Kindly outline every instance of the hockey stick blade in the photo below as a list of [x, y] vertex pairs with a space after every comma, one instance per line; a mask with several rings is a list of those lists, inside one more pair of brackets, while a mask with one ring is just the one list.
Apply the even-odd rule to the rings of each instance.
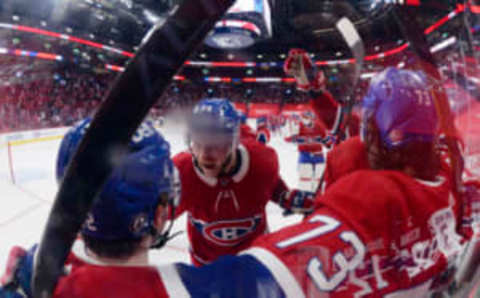
[[124, 151], [131, 137], [151, 107], [155, 103], [187, 58], [234, 2], [234, 0], [185, 0], [169, 17], [162, 26], [155, 26], [146, 37], [136, 55], [128, 64], [125, 71], [116, 80], [94, 118], [70, 164], [56, 197], [43, 234], [36, 259], [32, 281], [33, 297], [38, 298], [51, 297], [58, 278], [63, 272], [63, 267], [74, 240], [98, 192], [112, 170], [112, 156]]

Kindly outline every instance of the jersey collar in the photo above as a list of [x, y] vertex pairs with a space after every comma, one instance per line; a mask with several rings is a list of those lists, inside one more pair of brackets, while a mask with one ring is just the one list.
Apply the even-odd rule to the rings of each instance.
[[84, 262], [91, 265], [104, 266], [116, 266], [127, 267], [131, 266], [140, 267], [149, 266], [145, 264], [139, 264], [141, 263], [136, 264], [132, 262], [126, 263], [118, 262], [120, 263], [108, 263], [102, 262], [90, 256], [86, 253], [86, 246], [83, 240], [79, 239], [77, 239], [74, 243], [71, 250], [75, 257]]
[[443, 176], [437, 176], [435, 180], [436, 181], [430, 181], [419, 179], [414, 179], [421, 184], [431, 187], [438, 187], [442, 185], [446, 180]]

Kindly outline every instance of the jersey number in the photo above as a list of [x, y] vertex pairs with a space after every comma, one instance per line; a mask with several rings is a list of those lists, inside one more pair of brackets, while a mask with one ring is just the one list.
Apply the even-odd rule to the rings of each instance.
[[136, 131], [132, 138], [133, 143], [139, 144], [138, 143], [147, 138], [152, 137], [155, 133], [154, 128], [144, 123], [142, 123]]
[[[350, 231], [343, 231], [339, 236], [342, 241], [352, 246], [355, 252], [353, 256], [349, 260], [340, 250], [333, 255], [333, 262], [339, 270], [331, 276], [327, 276], [323, 270], [323, 266], [318, 257], [313, 257], [308, 261], [307, 271], [308, 275], [320, 291], [331, 291], [333, 290], [344, 281], [350, 271], [354, 269], [361, 263], [364, 258], [366, 251], [365, 247], [361, 241], [355, 233]], [[337, 229], [340, 225], [338, 221], [330, 217], [321, 215], [313, 216], [309, 221], [311, 223], [322, 223], [321, 226], [286, 240], [279, 242], [276, 246], [280, 248], [285, 248], [294, 244], [300, 243], [320, 236], [332, 232]]]

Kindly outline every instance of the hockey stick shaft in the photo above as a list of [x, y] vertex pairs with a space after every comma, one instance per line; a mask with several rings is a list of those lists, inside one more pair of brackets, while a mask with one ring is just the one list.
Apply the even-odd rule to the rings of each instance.
[[[394, 16], [403, 34], [409, 42], [411, 48], [420, 59], [420, 66], [428, 76], [434, 79], [435, 84], [429, 88], [431, 92], [438, 117], [441, 131], [446, 137], [446, 143], [452, 167], [451, 177], [454, 189], [458, 196], [463, 196], [462, 183], [463, 160], [458, 143], [458, 138], [454, 123], [453, 117], [448, 100], [447, 94], [442, 84], [442, 78], [438, 69], [436, 63], [425, 36], [421, 28], [416, 19], [416, 11], [412, 9], [404, 7], [396, 7], [394, 10]], [[460, 275], [457, 275], [457, 282], [462, 284], [470, 278], [480, 262], [479, 252], [477, 243], [473, 243], [473, 247], [469, 247], [470, 264], [468, 264], [468, 268], [462, 268]]]
[[348, 18], [344, 17], [337, 22], [336, 27], [349, 47], [355, 60], [355, 72], [349, 93], [345, 95], [346, 101], [341, 109], [340, 117], [335, 123], [335, 125], [332, 129], [331, 134], [337, 136], [344, 125], [346, 130], [350, 120], [351, 111], [355, 102], [354, 98], [348, 98], [354, 95], [356, 86], [360, 79], [361, 73], [363, 66], [365, 54], [365, 49], [363, 41], [355, 27], [355, 26]]
[[409, 42], [411, 48], [420, 59], [420, 65], [424, 72], [434, 80], [436, 86], [431, 86], [430, 90], [433, 97], [434, 105], [439, 119], [440, 129], [446, 136], [446, 140], [450, 157], [452, 162], [452, 178], [457, 192], [461, 192], [461, 176], [463, 169], [463, 163], [457, 143], [457, 136], [446, 92], [442, 84], [442, 79], [434, 58], [424, 34], [415, 18], [416, 12], [410, 8], [400, 7], [395, 7], [394, 14], [396, 20], [403, 34]]
[[185, 0], [167, 20], [163, 26], [153, 28], [144, 40], [134, 59], [128, 63], [125, 72], [119, 76], [100, 107], [71, 162], [60, 188], [49, 216], [36, 259], [32, 283], [33, 297], [51, 297], [58, 278], [63, 272], [63, 266], [79, 229], [104, 182], [113, 169], [112, 156], [125, 149], [133, 133], [186, 59], [233, 3], [233, 0]]
[[[355, 71], [353, 79], [352, 88], [345, 96], [346, 100], [344, 106], [340, 106], [335, 123], [331, 130], [331, 134], [336, 137], [338, 137], [342, 128], [348, 129], [349, 122], [351, 121], [351, 114], [353, 106], [355, 102], [353, 98], [348, 99], [349, 96], [353, 96], [355, 89], [360, 78], [365, 56], [365, 49], [363, 41], [355, 27], [355, 26], [348, 18], [344, 17], [337, 22], [336, 27], [349, 47], [355, 60]], [[323, 188], [324, 180], [325, 171], [321, 177], [315, 193], [317, 193]], [[327, 163], [328, 154], [325, 154], [325, 163]]]

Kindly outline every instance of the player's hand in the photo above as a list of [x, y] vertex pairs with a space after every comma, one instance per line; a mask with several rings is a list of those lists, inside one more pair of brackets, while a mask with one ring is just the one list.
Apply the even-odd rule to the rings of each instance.
[[305, 70], [313, 67], [313, 63], [305, 50], [301, 49], [291, 49], [287, 58], [284, 64], [284, 72], [288, 75], [295, 77], [301, 76]]
[[281, 203], [281, 205], [286, 211], [283, 215], [296, 214], [308, 214], [314, 211], [313, 210], [315, 199], [315, 193], [306, 191], [302, 191], [297, 189], [293, 189], [295, 190], [288, 191], [284, 193]]
[[333, 134], [329, 134], [324, 138], [323, 139], [323, 143], [327, 148], [331, 148], [335, 143], [336, 145], [336, 136], [332, 135]]
[[314, 64], [305, 50], [299, 49], [291, 49], [287, 58], [284, 64], [284, 71], [287, 75], [292, 76], [296, 79], [298, 89], [304, 91], [308, 91], [311, 87], [311, 81], [308, 77], [313, 77], [312, 73], [315, 72]]
[[32, 277], [34, 256], [38, 245], [34, 245], [31, 249], [27, 251], [23, 248], [15, 245], [10, 251], [7, 263], [7, 267], [4, 273], [0, 279], [3, 291], [10, 295], [10, 294], [16, 293], [24, 296], [5, 296], [8, 297], [31, 297], [31, 286], [30, 282]]

